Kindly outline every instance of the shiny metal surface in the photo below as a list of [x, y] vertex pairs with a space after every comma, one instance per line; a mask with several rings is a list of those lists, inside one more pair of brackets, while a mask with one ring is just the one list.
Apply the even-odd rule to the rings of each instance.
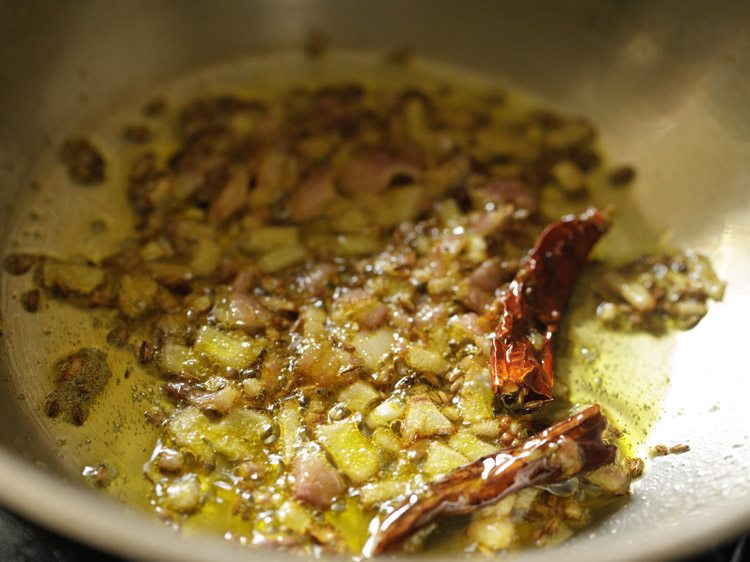
[[[649, 225], [670, 230], [675, 244], [708, 253], [728, 287], [726, 297], [695, 330], [680, 335], [667, 353], [672, 377], [648, 443], [689, 443], [691, 453], [655, 459], [635, 488], [633, 500], [607, 520], [555, 550], [523, 553], [517, 559], [637, 560], [669, 558], [694, 551], [750, 525], [750, 377], [746, 375], [744, 317], [750, 306], [750, 7], [742, 2], [490, 2], [307, 0], [184, 2], [179, 1], [47, 2], [32, 0], [22, 3], [0, 2], [0, 223], [5, 247], [11, 218], [29, 183], [40, 155], [89, 116], [105, 115], [114, 102], [136, 96], [155, 84], [196, 68], [253, 54], [298, 48], [311, 28], [326, 31], [337, 46], [355, 49], [380, 49], [408, 44], [425, 56], [494, 75], [560, 107], [586, 115], [601, 128], [608, 154], [638, 167], [639, 178], [632, 195]], [[40, 393], [43, 369], [22, 359], [30, 354], [13, 348], [12, 318], [3, 317], [0, 376], [0, 502], [62, 532], [128, 557], [158, 560], [254, 559], [259, 555], [204, 537], [179, 538], [159, 524], [81, 486], [72, 477], [77, 465], [60, 454], [39, 419], [38, 402], [18, 398]], [[273, 553], [274, 559], [293, 559], [292, 555]]]

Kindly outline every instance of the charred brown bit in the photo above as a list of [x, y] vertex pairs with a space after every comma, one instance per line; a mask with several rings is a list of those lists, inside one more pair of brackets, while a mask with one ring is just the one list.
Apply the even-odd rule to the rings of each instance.
[[70, 178], [79, 184], [88, 185], [92, 185], [102, 183], [105, 178], [105, 162], [100, 152], [88, 139], [82, 138], [73, 138], [64, 142], [60, 151], [60, 158], [67, 168]]
[[138, 355], [138, 359], [141, 364], [145, 364], [150, 362], [154, 359], [155, 351], [154, 347], [148, 342], [143, 341], [139, 349]]
[[558, 329], [562, 314], [576, 279], [583, 267], [593, 246], [608, 229], [610, 223], [599, 210], [591, 210], [578, 217], [570, 216], [550, 225], [543, 231], [515, 278], [500, 299], [502, 314], [493, 343], [490, 359], [493, 389], [509, 407], [528, 410], [536, 408], [552, 398], [553, 372], [553, 339]]
[[127, 344], [129, 335], [127, 326], [123, 323], [114, 326], [107, 334], [107, 343], [113, 346], [118, 347], [123, 347]]
[[38, 256], [27, 254], [8, 254], [3, 261], [3, 267], [6, 272], [12, 275], [21, 275], [26, 273], [43, 258]]
[[152, 133], [149, 127], [145, 125], [133, 125], [123, 128], [122, 135], [123, 139], [134, 144], [143, 144], [149, 141], [151, 138]]
[[67, 421], [75, 425], [82, 425], [89, 416], [90, 409], [98, 395], [102, 392], [111, 377], [111, 372], [107, 363], [107, 356], [103, 351], [91, 348], [84, 348], [60, 360], [55, 367], [55, 388], [47, 396], [45, 403], [45, 411], [51, 418], [62, 414]]
[[602, 442], [602, 433], [607, 423], [598, 406], [591, 406], [581, 412], [541, 432], [519, 447], [483, 457], [454, 471], [420, 491], [410, 495], [380, 520], [376, 519], [371, 525], [372, 533], [363, 551], [364, 556], [372, 556], [393, 548], [411, 534], [440, 518], [469, 513], [479, 508], [496, 502], [510, 494], [531, 486], [560, 482], [610, 463], [614, 460], [616, 448]]
[[150, 408], [144, 412], [144, 417], [146, 422], [156, 427], [161, 427], [167, 419], [168, 415], [161, 407], [154, 407]]
[[24, 309], [28, 312], [37, 312], [39, 308], [41, 299], [41, 292], [37, 289], [33, 289], [24, 293], [21, 297], [21, 303]]
[[669, 328], [691, 329], [708, 313], [708, 300], [722, 300], [725, 286], [718, 278], [707, 258], [690, 252], [682, 254], [645, 256], [603, 274], [596, 290], [602, 299], [597, 309], [597, 316], [610, 327], [626, 330], [644, 330], [659, 333]]
[[608, 176], [608, 180], [611, 185], [617, 187], [622, 187], [632, 182], [635, 177], [635, 169], [630, 166], [622, 165], [611, 170]]

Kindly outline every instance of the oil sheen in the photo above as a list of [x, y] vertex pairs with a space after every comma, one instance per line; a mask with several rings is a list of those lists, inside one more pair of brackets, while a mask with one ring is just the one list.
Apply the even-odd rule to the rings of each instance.
[[[66, 259], [79, 255], [96, 263], [119, 248], [123, 241], [134, 235], [134, 219], [126, 196], [127, 167], [138, 149], [122, 142], [121, 129], [141, 120], [141, 108], [152, 98], [168, 99], [167, 116], [152, 125], [153, 145], [162, 156], [175, 150], [178, 140], [174, 134], [178, 110], [186, 101], [201, 96], [223, 93], [246, 95], [270, 101], [289, 88], [356, 81], [366, 87], [386, 89], [410, 88], [435, 89], [449, 85], [455, 91], [469, 93], [507, 87], [494, 79], [444, 65], [416, 60], [405, 66], [384, 63], [380, 55], [333, 53], [321, 59], [313, 60], [294, 54], [242, 61], [204, 70], [147, 92], [141, 98], [122, 101], [107, 115], [93, 116], [80, 130], [96, 139], [107, 162], [107, 180], [100, 186], [90, 188], [73, 185], [59, 164], [56, 149], [40, 159], [38, 172], [18, 207], [7, 252], [43, 254]], [[143, 412], [165, 404], [160, 388], [164, 381], [139, 363], [133, 351], [104, 344], [114, 312], [102, 309], [82, 310], [52, 298], [45, 299], [36, 315], [23, 312], [18, 299], [31, 285], [29, 278], [2, 276], [2, 314], [6, 352], [18, 379], [13, 382], [30, 418], [55, 454], [53, 463], [76, 479], [103, 464], [111, 471], [105, 492], [130, 507], [150, 512], [150, 485], [143, 474], [160, 431], [145, 421]], [[592, 204], [614, 208], [614, 227], [596, 251], [591, 266], [579, 280], [565, 316], [557, 347], [556, 375], [559, 386], [568, 388], [570, 404], [600, 403], [609, 419], [622, 431], [621, 444], [626, 454], [643, 456], [646, 437], [659, 412], [669, 381], [671, 337], [603, 330], [596, 317], [594, 288], [601, 264], [615, 264], [659, 248], [659, 233], [650, 228], [629, 198], [627, 189], [614, 190], [606, 184], [604, 172], [591, 176], [591, 200], [584, 202], [568, 200], [551, 190], [542, 191], [542, 211], [554, 218]], [[42, 411], [43, 399], [51, 387], [55, 361], [81, 347], [106, 348], [113, 377], [97, 400], [86, 423], [80, 427], [47, 418]], [[231, 512], [231, 481], [224, 490], [219, 482], [214, 491], [218, 500], [184, 523], [186, 533], [208, 529], [242, 538], [244, 523]], [[510, 90], [503, 112], [522, 112], [533, 106], [554, 107], [554, 103]], [[351, 527], [353, 536], [364, 536], [363, 520], [340, 515], [339, 528]], [[450, 543], [451, 532], [446, 531], [441, 539]], [[606, 144], [607, 131], [600, 131]]]

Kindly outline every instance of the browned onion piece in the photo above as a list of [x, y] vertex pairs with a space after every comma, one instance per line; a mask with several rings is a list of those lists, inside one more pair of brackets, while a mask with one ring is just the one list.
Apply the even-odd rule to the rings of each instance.
[[359, 193], [377, 193], [384, 190], [390, 186], [392, 182], [400, 178], [411, 180], [417, 179], [421, 173], [421, 169], [413, 159], [403, 155], [393, 155], [383, 151], [371, 149], [358, 152], [352, 155], [340, 172], [338, 185], [340, 190], [347, 195], [353, 195]]

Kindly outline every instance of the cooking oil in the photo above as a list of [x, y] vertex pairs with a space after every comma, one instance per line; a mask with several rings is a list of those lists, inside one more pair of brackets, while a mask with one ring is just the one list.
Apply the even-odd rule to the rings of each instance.
[[[500, 85], [493, 79], [443, 65], [417, 60], [406, 66], [385, 63], [379, 55], [333, 53], [323, 59], [310, 60], [296, 54], [241, 61], [205, 70], [147, 93], [143, 98], [122, 103], [106, 116], [100, 116], [81, 128], [100, 145], [107, 163], [105, 183], [94, 188], [71, 185], [53, 151], [40, 160], [39, 171], [25, 200], [20, 202], [7, 252], [24, 252], [68, 259], [75, 256], [96, 263], [115, 251], [134, 233], [134, 220], [126, 195], [126, 171], [138, 149], [122, 141], [121, 132], [127, 126], [144, 122], [151, 128], [156, 151], [167, 156], [178, 146], [175, 132], [179, 109], [189, 98], [228, 93], [270, 100], [291, 87], [309, 87], [355, 81], [370, 89], [411, 88], [431, 89], [450, 88], [456, 93], [496, 90]], [[24, 411], [40, 429], [64, 470], [78, 478], [86, 468], [103, 464], [111, 468], [107, 492], [129, 506], [148, 510], [151, 487], [143, 471], [160, 430], [145, 419], [144, 412], [163, 403], [159, 388], [163, 381], [149, 368], [138, 363], [136, 350], [106, 344], [112, 313], [101, 309], [81, 310], [60, 301], [45, 299], [39, 312], [31, 315], [20, 310], [19, 296], [32, 285], [29, 277], [2, 277], [2, 316], [4, 320], [4, 344], [16, 375], [15, 386], [24, 397]], [[547, 189], [541, 202], [546, 216], [555, 217], [594, 204], [613, 208], [615, 226], [595, 253], [595, 262], [580, 279], [563, 322], [558, 344], [556, 370], [559, 383], [569, 388], [571, 403], [599, 403], [623, 434], [622, 441], [628, 455], [641, 454], [648, 432], [658, 415], [669, 381], [670, 337], [604, 330], [595, 315], [598, 263], [616, 263], [659, 247], [659, 235], [646, 224], [624, 190], [613, 190], [602, 175], [593, 177], [590, 200], [568, 200]], [[45, 417], [41, 406], [52, 385], [53, 366], [59, 358], [83, 347], [105, 348], [114, 377], [96, 401], [84, 426], [78, 427]], [[230, 496], [217, 482], [211, 494], [219, 500], [193, 520], [191, 526], [201, 529], [211, 527], [236, 537], [243, 534], [242, 520], [232, 515]], [[511, 91], [501, 111], [521, 113], [536, 105], [550, 105]], [[166, 116], [157, 120], [143, 115], [141, 108], [154, 98], [166, 100]], [[358, 526], [357, 519], [344, 524]]]

